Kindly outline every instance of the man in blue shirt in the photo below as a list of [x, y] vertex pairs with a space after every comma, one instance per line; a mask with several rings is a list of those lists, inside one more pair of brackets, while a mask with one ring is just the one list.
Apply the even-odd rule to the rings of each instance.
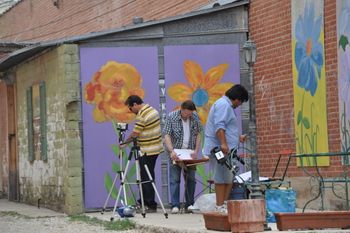
[[246, 138], [244, 134], [240, 136], [238, 120], [234, 110], [244, 102], [248, 101], [248, 92], [243, 86], [236, 84], [226, 91], [225, 95], [216, 101], [211, 108], [208, 117], [205, 130], [205, 139], [204, 143], [203, 154], [209, 156], [210, 160], [210, 165], [213, 170], [215, 186], [217, 211], [226, 212], [228, 208], [223, 204], [228, 198], [232, 188], [233, 176], [232, 172], [226, 167], [219, 164], [214, 156], [209, 153], [215, 147], [219, 147], [226, 157], [232, 148], [238, 148], [239, 142], [243, 142]]
[[[192, 159], [196, 159], [201, 145], [201, 134], [202, 128], [196, 109], [195, 105], [190, 99], [181, 104], [181, 109], [171, 112], [168, 117], [165, 126], [163, 130], [165, 139], [165, 145], [170, 157], [170, 163], [169, 167], [170, 171], [170, 188], [172, 207], [172, 213], [175, 214], [179, 212], [180, 204], [179, 196], [181, 175], [182, 167], [176, 163], [179, 159], [174, 149], [189, 149], [194, 151], [191, 155]], [[194, 196], [196, 183], [195, 180], [195, 174], [196, 166], [191, 167], [184, 168], [185, 178], [185, 197], [186, 201], [185, 206], [185, 210], [191, 211], [192, 206], [194, 203]]]

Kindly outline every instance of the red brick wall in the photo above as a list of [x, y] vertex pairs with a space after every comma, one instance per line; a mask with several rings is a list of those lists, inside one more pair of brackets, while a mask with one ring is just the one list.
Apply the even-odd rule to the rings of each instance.
[[[256, 42], [258, 50], [257, 62], [254, 67], [255, 75], [255, 84], [257, 124], [258, 150], [261, 174], [265, 176], [271, 176], [279, 152], [284, 149], [291, 149], [295, 152], [293, 100], [292, 63], [291, 32], [291, 0], [252, 0], [250, 5], [249, 18], [249, 27], [251, 39]], [[325, 0], [325, 56], [327, 87], [327, 110], [329, 142], [329, 151], [340, 151], [339, 117], [338, 102], [337, 73], [337, 48], [336, 25], [336, 1], [332, 0]], [[331, 175], [342, 169], [339, 161], [331, 161], [332, 168], [325, 168], [326, 174]], [[292, 166], [288, 171], [288, 176], [300, 176], [304, 173], [298, 168], [297, 169], [294, 160]]]
[[181, 0], [117, 0], [96, 0], [92, 1], [72, 0], [58, 0], [59, 7], [54, 6], [51, 0], [23, 0], [0, 17], [0, 40], [11, 41], [19, 41], [32, 40], [36, 41], [59, 38], [110, 29], [132, 24], [133, 17], [143, 17], [144, 21], [156, 20], [189, 12], [208, 4], [212, 0], [193, 0], [189, 1]]

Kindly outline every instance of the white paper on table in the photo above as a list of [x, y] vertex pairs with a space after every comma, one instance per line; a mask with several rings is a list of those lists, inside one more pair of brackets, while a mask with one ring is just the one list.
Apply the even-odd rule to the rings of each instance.
[[191, 154], [195, 151], [188, 149], [174, 149], [175, 152], [180, 160], [188, 160], [192, 159]]
[[[251, 171], [250, 171], [243, 173], [238, 175], [238, 176], [235, 177], [238, 182], [238, 183], [242, 183], [248, 181], [252, 180], [251, 179]], [[259, 181], [264, 181], [270, 179], [267, 177], [259, 177]]]

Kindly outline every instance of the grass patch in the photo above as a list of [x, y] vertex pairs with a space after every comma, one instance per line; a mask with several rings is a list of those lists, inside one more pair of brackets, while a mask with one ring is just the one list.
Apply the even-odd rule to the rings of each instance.
[[28, 219], [32, 219], [34, 218], [24, 215], [17, 213], [19, 212], [11, 211], [0, 211], [0, 215], [1, 217], [4, 216], [18, 217]]
[[102, 226], [107, 230], [114, 230], [119, 231], [133, 229], [135, 228], [135, 224], [131, 221], [129, 219], [125, 219], [121, 220], [120, 219], [112, 221], [105, 221], [98, 219], [95, 217], [91, 217], [84, 215], [72, 215], [70, 216], [69, 217], [70, 221], [72, 221], [85, 222], [85, 223], [93, 225]]

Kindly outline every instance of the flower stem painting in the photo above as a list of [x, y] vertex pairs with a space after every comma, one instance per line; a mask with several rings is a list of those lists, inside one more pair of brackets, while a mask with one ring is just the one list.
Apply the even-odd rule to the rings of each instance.
[[[337, 27], [338, 49], [338, 82], [339, 104], [339, 119], [340, 125], [341, 147], [341, 152], [350, 152], [350, 136], [349, 132], [350, 128], [350, 47], [349, 43], [350, 35], [350, 0], [337, 0]], [[350, 164], [350, 157], [348, 156], [343, 158], [343, 164], [348, 165]]]
[[[299, 1], [292, 1], [292, 45], [293, 67], [294, 105], [295, 132], [296, 138], [296, 152], [299, 154], [315, 154], [324, 152], [328, 152], [328, 137], [327, 122], [326, 99], [325, 63], [324, 56], [323, 4], [323, 0], [318, 1], [303, 0]], [[316, 159], [310, 157], [302, 161], [298, 161], [298, 165], [307, 166], [329, 166], [329, 158], [325, 157]]]

